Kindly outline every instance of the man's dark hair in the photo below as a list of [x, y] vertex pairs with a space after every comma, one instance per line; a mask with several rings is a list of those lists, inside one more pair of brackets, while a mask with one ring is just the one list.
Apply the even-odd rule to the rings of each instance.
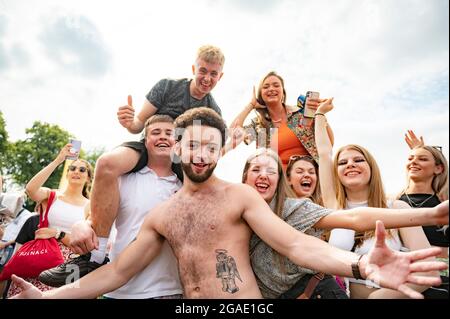
[[157, 114], [152, 116], [145, 122], [144, 133], [144, 138], [148, 137], [147, 136], [147, 129], [151, 124], [158, 123], [174, 123], [174, 119], [168, 115], [161, 115]]
[[178, 142], [181, 138], [183, 129], [194, 125], [194, 121], [199, 121], [202, 126], [207, 126], [218, 129], [221, 134], [222, 147], [225, 143], [226, 135], [226, 125], [221, 116], [216, 112], [210, 108], [206, 107], [198, 107], [189, 110], [184, 113], [178, 117], [175, 121], [176, 137]]

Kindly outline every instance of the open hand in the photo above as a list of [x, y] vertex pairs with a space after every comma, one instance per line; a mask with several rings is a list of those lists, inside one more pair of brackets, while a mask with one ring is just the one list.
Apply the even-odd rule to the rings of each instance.
[[11, 299], [42, 299], [43, 297], [43, 293], [37, 288], [30, 283], [19, 277], [15, 275], [12, 275], [11, 279], [22, 291], [22, 292], [12, 297]]
[[333, 100], [335, 98], [330, 98], [328, 99], [321, 99], [318, 107], [316, 113], [321, 113], [325, 114], [334, 109]]
[[132, 104], [132, 96], [128, 94], [128, 104], [123, 106], [119, 107], [117, 114], [117, 118], [118, 118], [120, 124], [124, 127], [128, 129], [132, 126], [134, 119], [135, 114], [135, 110]]
[[426, 272], [446, 269], [447, 265], [443, 262], [429, 261], [421, 261], [438, 255], [442, 251], [438, 248], [422, 249], [406, 253], [391, 250], [385, 243], [385, 229], [382, 221], [377, 221], [376, 226], [376, 242], [373, 248], [369, 251], [365, 272], [368, 279], [373, 281], [382, 287], [388, 288], [400, 291], [410, 298], [420, 299], [424, 297], [418, 292], [407, 286], [407, 284], [413, 284], [427, 286], [434, 286], [438, 285], [442, 282], [439, 277], [433, 277], [416, 274], [414, 273]]
[[264, 105], [262, 105], [257, 101], [256, 92], [255, 86], [253, 86], [253, 94], [252, 99], [250, 103], [253, 107], [255, 109], [261, 109], [268, 108]]
[[420, 136], [420, 139], [418, 138], [412, 130], [408, 130], [406, 134], [405, 135], [405, 141], [408, 145], [410, 149], [413, 149], [417, 147], [422, 147], [425, 145], [424, 140], [422, 136]]
[[238, 146], [244, 139], [246, 135], [245, 136], [245, 131], [242, 127], [231, 128], [231, 133], [232, 147], [234, 148]]

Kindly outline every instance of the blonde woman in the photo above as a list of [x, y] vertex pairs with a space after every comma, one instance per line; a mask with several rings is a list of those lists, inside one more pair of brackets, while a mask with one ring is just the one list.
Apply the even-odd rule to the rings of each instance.
[[[254, 188], [266, 202], [277, 216], [296, 229], [310, 235], [320, 238], [323, 231], [339, 227], [361, 231], [374, 229], [376, 220], [382, 220], [387, 227], [410, 226], [432, 223], [426, 210], [382, 210], [364, 207], [346, 211], [334, 211], [315, 204], [309, 199], [298, 199], [289, 186], [283, 173], [281, 160], [275, 152], [269, 149], [261, 148], [249, 157], [244, 167], [242, 182]], [[296, 298], [300, 295], [304, 295], [305, 286], [312, 280], [316, 285], [307, 298], [343, 299], [347, 297], [330, 275], [320, 274], [317, 271], [298, 266], [279, 254], [254, 234], [251, 239], [250, 246], [251, 262], [260, 290], [265, 298], [276, 298], [281, 296], [285, 298]], [[445, 205], [440, 205], [443, 213], [438, 223], [445, 221], [448, 217], [448, 210], [445, 214]]]
[[[400, 200], [388, 201], [384, 191], [379, 168], [373, 156], [364, 148], [358, 145], [348, 145], [339, 149], [331, 163], [331, 144], [326, 138], [326, 113], [333, 109], [332, 101], [325, 101], [319, 107], [316, 113], [316, 141], [322, 161], [321, 166], [320, 179], [323, 191], [322, 195], [326, 207], [335, 207], [339, 209], [350, 209], [366, 207], [401, 209], [411, 208]], [[330, 234], [329, 243], [342, 249], [353, 251], [358, 254], [366, 254], [375, 243], [374, 231], [357, 231], [346, 229], [333, 229]], [[409, 227], [407, 228], [391, 229], [386, 231], [386, 243], [392, 249], [398, 251], [405, 249], [416, 250], [431, 247], [421, 227]], [[380, 288], [376, 283], [364, 280], [350, 279], [349, 290], [351, 298], [402, 298], [407, 297], [400, 292]], [[425, 291], [428, 287], [411, 285], [410, 287], [419, 293]], [[437, 272], [433, 272], [430, 276], [437, 276]]]
[[[292, 155], [310, 155], [318, 162], [318, 156], [314, 138], [314, 119], [305, 117], [303, 113], [303, 106], [292, 106], [287, 104], [286, 92], [283, 78], [273, 71], [265, 75], [261, 81], [256, 92], [253, 93], [252, 100], [236, 118], [232, 123], [230, 127], [234, 129], [239, 128], [245, 128], [247, 134], [244, 142], [248, 144], [256, 140], [257, 148], [264, 147], [276, 150], [282, 161], [285, 170]], [[319, 99], [308, 98], [305, 103], [310, 109], [316, 109], [319, 104]], [[257, 113], [257, 117], [251, 120], [250, 124], [244, 127], [244, 123], [246, 119], [253, 110]], [[333, 134], [330, 127], [327, 132], [332, 140]]]
[[[399, 196], [399, 199], [407, 203], [412, 207], [416, 208], [425, 207], [434, 207], [443, 201], [448, 199], [448, 163], [441, 150], [437, 147], [425, 145], [423, 138], [418, 139], [413, 131], [409, 130], [405, 136], [405, 140], [411, 149], [406, 165], [407, 177], [407, 184], [405, 188]], [[437, 257], [448, 264], [449, 240], [448, 225], [443, 227], [434, 225], [422, 227], [430, 244], [441, 249], [441, 254]], [[444, 284], [439, 287], [433, 287], [426, 291], [425, 296], [431, 298], [448, 298], [448, 270], [441, 271], [441, 278]]]
[[[87, 218], [89, 210], [89, 192], [92, 181], [93, 171], [91, 165], [86, 161], [82, 159], [78, 159], [72, 162], [69, 167], [67, 173], [67, 187], [63, 190], [53, 190], [43, 186], [52, 173], [64, 162], [67, 156], [79, 155], [71, 152], [72, 145], [69, 143], [63, 147], [54, 161], [53, 161], [39, 172], [30, 180], [26, 186], [26, 191], [29, 197], [36, 202], [41, 202], [46, 203], [52, 191], [56, 192], [56, 197], [48, 212], [49, 228], [39, 228], [35, 234], [35, 239], [42, 239], [54, 237], [57, 239], [65, 260], [69, 259], [70, 250], [68, 247], [70, 240], [70, 229], [73, 224]], [[43, 291], [51, 289], [34, 278], [30, 278], [29, 281], [36, 285]], [[19, 292], [14, 283], [8, 291], [8, 297], [15, 295]]]

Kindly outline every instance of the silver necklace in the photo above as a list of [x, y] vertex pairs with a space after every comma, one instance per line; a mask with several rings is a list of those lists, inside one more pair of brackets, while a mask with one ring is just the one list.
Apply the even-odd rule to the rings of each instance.
[[411, 207], [415, 208], [419, 208], [421, 207], [429, 200], [433, 197], [436, 195], [434, 194], [430, 195], [430, 196], [423, 200], [420, 204], [415, 202], [409, 197], [407, 193], [405, 193], [407, 199]]

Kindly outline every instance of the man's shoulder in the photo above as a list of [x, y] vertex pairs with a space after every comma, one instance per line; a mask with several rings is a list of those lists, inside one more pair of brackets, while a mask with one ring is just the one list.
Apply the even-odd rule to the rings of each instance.
[[250, 186], [244, 183], [233, 183], [227, 182], [226, 189], [233, 193], [234, 196], [239, 196], [236, 198], [241, 198], [239, 199], [250, 197], [254, 195], [256, 191]]
[[222, 115], [222, 111], [221, 109], [217, 103], [214, 99], [210, 93], [209, 96], [209, 103], [208, 103], [211, 109], [212, 109], [218, 113], [220, 115]]
[[161, 79], [157, 84], [157, 85], [162, 86], [164, 86], [168, 88], [173, 88], [184, 87], [189, 83], [189, 79], [185, 78], [178, 79], [168, 78], [163, 78], [165, 79]]
[[178, 193], [180, 190], [179, 190], [166, 199], [157, 204], [155, 207], [158, 211], [165, 212], [169, 211], [172, 207], [173, 208], [176, 203], [179, 202], [179, 198]]
[[147, 214], [145, 218], [151, 220], [152, 225], [158, 225], [162, 226], [163, 224], [162, 222], [164, 217], [168, 214], [165, 214], [168, 212], [171, 207], [170, 198], [166, 200], [158, 203], [150, 209], [148, 214]]

